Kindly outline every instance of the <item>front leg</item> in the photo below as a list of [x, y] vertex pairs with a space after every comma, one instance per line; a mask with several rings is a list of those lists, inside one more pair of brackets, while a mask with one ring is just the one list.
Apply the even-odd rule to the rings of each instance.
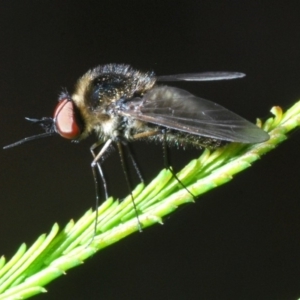
[[[97, 165], [99, 175], [100, 175], [103, 185], [105, 197], [105, 199], [108, 199], [108, 195], [107, 184], [102, 168], [100, 164], [99, 160], [103, 154], [107, 149], [111, 142], [110, 142], [108, 146], [106, 146], [107, 142], [105, 144], [97, 155], [95, 153], [95, 149], [102, 145], [103, 144], [102, 141], [99, 141], [95, 143], [90, 147], [90, 151], [92, 154], [94, 159], [91, 165], [94, 179], [96, 190], [96, 195], [97, 203], [96, 207], [98, 207], [99, 203], [99, 186], [97, 178], [96, 169], [95, 169]], [[103, 148], [105, 148], [104, 151], [103, 150], [102, 152]]]

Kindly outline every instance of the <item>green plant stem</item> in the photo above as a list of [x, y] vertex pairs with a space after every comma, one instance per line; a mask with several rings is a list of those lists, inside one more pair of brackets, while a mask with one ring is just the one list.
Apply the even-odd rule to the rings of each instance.
[[[29, 249], [23, 243], [10, 261], [6, 262], [3, 256], [0, 260], [0, 299], [24, 299], [46, 291], [44, 286], [56, 278], [64, 274], [66, 270], [82, 264], [84, 260], [95, 254], [99, 250], [108, 246], [137, 231], [138, 231], [138, 224], [130, 194], [121, 202], [110, 197], [98, 209], [99, 217], [97, 227], [97, 234], [93, 238], [94, 232], [95, 211], [89, 210], [75, 223], [72, 219], [61, 232], [58, 225], [54, 224], [49, 234], [42, 234]], [[189, 192], [197, 197], [210, 190], [231, 180], [233, 176], [249, 167], [264, 154], [272, 150], [280, 143], [286, 139], [286, 134], [292, 130], [300, 126], [300, 101], [283, 114], [281, 108], [275, 107], [270, 111], [275, 115], [263, 124], [258, 120], [258, 125], [270, 133], [270, 139], [264, 143], [249, 145], [233, 143], [212, 152], [206, 149], [198, 159], [194, 159], [177, 174], [180, 181], [184, 183], [188, 190], [184, 189], [173, 177], [170, 171], [162, 170], [154, 180], [147, 186], [140, 184], [133, 190], [133, 195], [143, 229], [157, 223], [162, 223], [162, 218], [177, 209], [179, 205], [195, 201]]]

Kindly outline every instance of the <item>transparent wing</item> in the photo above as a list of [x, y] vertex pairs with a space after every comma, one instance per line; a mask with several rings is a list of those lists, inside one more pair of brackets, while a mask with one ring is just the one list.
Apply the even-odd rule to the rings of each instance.
[[224, 80], [240, 78], [246, 76], [245, 74], [236, 72], [204, 72], [206, 73], [201, 73], [181, 74], [171, 75], [161, 76], [157, 76], [156, 79], [158, 81], [207, 81]]
[[228, 141], [246, 143], [258, 143], [269, 139], [269, 135], [260, 128], [234, 113], [215, 103], [195, 96], [184, 90], [177, 88], [165, 86], [154, 88], [145, 94], [143, 98], [132, 100], [122, 105], [121, 109], [118, 113], [124, 116], [130, 116], [145, 122], [148, 122], [169, 128], [197, 135]]

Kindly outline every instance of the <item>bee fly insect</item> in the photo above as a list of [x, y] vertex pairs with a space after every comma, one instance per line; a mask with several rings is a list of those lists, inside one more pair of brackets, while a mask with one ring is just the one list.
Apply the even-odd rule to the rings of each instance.
[[[97, 141], [90, 149], [93, 156], [92, 168], [96, 192], [96, 208], [99, 203], [98, 175], [103, 182], [105, 197], [108, 198], [107, 187], [100, 161], [104, 159], [105, 152], [113, 145], [117, 145], [128, 188], [130, 188], [123, 155], [122, 147], [133, 141], [143, 139], [163, 143], [165, 149], [166, 145], [187, 146], [198, 148], [217, 148], [224, 142], [259, 143], [269, 139], [268, 133], [236, 114], [215, 103], [196, 96], [183, 89], [159, 84], [161, 82], [192, 81], [209, 81], [234, 79], [244, 77], [244, 73], [230, 72], [214, 72], [157, 76], [152, 72], [142, 72], [123, 64], [107, 64], [90, 70], [77, 81], [73, 94], [64, 91], [60, 96], [52, 118], [32, 119], [26, 119], [43, 127], [44, 133], [25, 138], [3, 148], [5, 149], [20, 145], [26, 142], [57, 134], [72, 141], [79, 142], [94, 132], [97, 137]], [[141, 180], [141, 174], [133, 157], [129, 151], [129, 156]], [[96, 215], [95, 226], [95, 234], [97, 223], [98, 215]], [[137, 209], [133, 200], [134, 207], [138, 217]], [[100, 152], [94, 151], [101, 146]], [[141, 228], [139, 220], [137, 225]]]

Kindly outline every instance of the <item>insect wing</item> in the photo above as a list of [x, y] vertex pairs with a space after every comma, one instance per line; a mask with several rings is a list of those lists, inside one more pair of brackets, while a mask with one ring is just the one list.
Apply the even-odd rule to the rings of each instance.
[[206, 72], [204, 73], [200, 73], [182, 74], [159, 76], [155, 79], [158, 81], [208, 81], [225, 80], [241, 78], [245, 76], [245, 74], [244, 73], [234, 72]]
[[186, 91], [178, 88], [163, 86], [161, 87], [156, 87], [146, 93], [140, 101], [130, 101], [126, 103], [118, 113], [124, 116], [130, 116], [145, 122], [148, 122], [169, 128], [201, 136], [218, 139], [226, 141], [246, 143], [257, 143], [265, 141], [269, 139], [269, 135], [260, 128], [232, 112], [217, 104], [207, 100], [197, 97]]

